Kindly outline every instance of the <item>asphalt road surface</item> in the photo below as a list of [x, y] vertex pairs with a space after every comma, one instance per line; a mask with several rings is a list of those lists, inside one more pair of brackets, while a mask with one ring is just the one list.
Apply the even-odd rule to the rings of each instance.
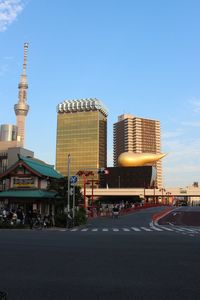
[[89, 221], [86, 227], [78, 228], [67, 231], [63, 230], [0, 230], [0, 290], [8, 291], [8, 300], [28, 299], [55, 299], [92, 300], [123, 299], [172, 300], [176, 299], [187, 300], [200, 300], [200, 227], [172, 226], [165, 225], [155, 226], [151, 224], [151, 218], [154, 213], [158, 212], [160, 208], [152, 208], [136, 212], [118, 219], [104, 218]]
[[165, 216], [158, 222], [160, 225], [164, 225], [168, 224], [177, 225], [197, 226], [200, 226], [200, 206], [183, 206], [175, 208], [172, 211]]

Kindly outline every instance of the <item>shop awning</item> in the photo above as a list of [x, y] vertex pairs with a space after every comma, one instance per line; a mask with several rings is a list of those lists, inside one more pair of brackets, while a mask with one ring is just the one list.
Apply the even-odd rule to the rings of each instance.
[[9, 190], [8, 190], [0, 192], [0, 198], [56, 198], [57, 196], [57, 192], [42, 190], [38, 189], [32, 190], [15, 190], [11, 189]]

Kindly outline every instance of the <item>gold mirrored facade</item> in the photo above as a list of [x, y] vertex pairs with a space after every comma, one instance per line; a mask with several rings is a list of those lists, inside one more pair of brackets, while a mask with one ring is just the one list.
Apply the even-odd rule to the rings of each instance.
[[[98, 179], [97, 169], [102, 167], [106, 167], [107, 163], [107, 113], [98, 99], [84, 99], [82, 100], [68, 100], [58, 105], [57, 128], [56, 157], [56, 169], [64, 175], [67, 176], [68, 166], [68, 154], [70, 154], [70, 175], [76, 175], [78, 171], [82, 170], [86, 171], [90, 170], [94, 172], [94, 179]], [[84, 179], [80, 178], [78, 184], [82, 185]]]
[[120, 155], [118, 158], [118, 165], [122, 167], [128, 167], [141, 166], [145, 166], [143, 165], [154, 163], [164, 157], [167, 154], [162, 153], [158, 154], [146, 153], [137, 153], [129, 152], [125, 152], [121, 154]]

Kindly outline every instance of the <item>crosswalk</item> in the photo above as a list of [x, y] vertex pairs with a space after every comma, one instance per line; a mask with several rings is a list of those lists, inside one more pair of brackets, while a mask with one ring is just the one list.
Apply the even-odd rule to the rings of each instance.
[[129, 233], [133, 232], [138, 233], [146, 232], [150, 233], [155, 232], [172, 232], [181, 234], [185, 234], [193, 236], [194, 235], [200, 235], [200, 228], [195, 228], [177, 227], [170, 227], [170, 228], [166, 226], [157, 226], [150, 224], [150, 226], [132, 227], [133, 226], [107, 228], [108, 227], [84, 227], [86, 228], [77, 227], [70, 229], [66, 230], [69, 232], [83, 232], [81, 233], [87, 232], [100, 233], [100, 232], [104, 233], [109, 232], [121, 233], [124, 232]]

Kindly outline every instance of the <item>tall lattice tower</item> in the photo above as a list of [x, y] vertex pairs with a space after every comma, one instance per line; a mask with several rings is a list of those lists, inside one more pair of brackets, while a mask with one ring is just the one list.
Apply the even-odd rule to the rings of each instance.
[[17, 139], [20, 140], [22, 148], [23, 146], [24, 148], [25, 132], [25, 122], [27, 114], [29, 110], [29, 105], [26, 103], [27, 99], [27, 91], [28, 87], [27, 80], [26, 72], [27, 60], [27, 55], [28, 43], [24, 43], [24, 54], [23, 69], [22, 73], [18, 87], [19, 90], [18, 95], [18, 103], [14, 105], [14, 108], [16, 116], [16, 124], [18, 128], [18, 135]]

